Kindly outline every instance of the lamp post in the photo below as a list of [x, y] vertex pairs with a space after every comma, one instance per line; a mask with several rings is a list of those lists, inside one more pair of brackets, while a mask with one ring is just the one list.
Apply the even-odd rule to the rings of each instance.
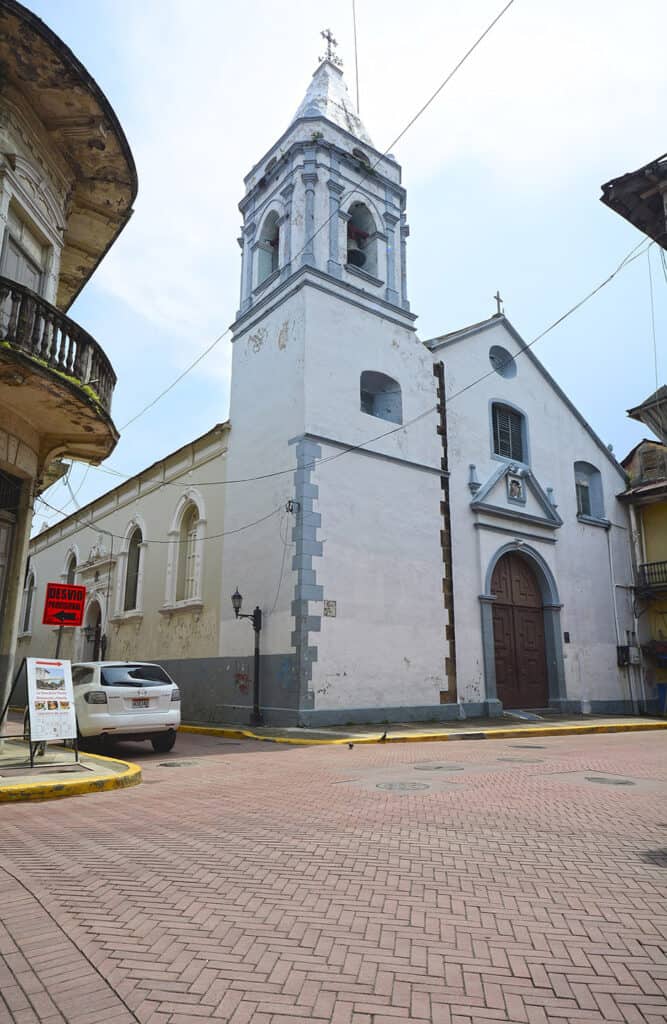
[[259, 639], [262, 626], [262, 611], [257, 605], [252, 614], [241, 614], [241, 608], [243, 599], [237, 588], [231, 599], [236, 619], [247, 619], [251, 621], [255, 635], [254, 658], [253, 703], [253, 708], [250, 721], [251, 725], [263, 725], [263, 718], [259, 707], [260, 684], [260, 666]]

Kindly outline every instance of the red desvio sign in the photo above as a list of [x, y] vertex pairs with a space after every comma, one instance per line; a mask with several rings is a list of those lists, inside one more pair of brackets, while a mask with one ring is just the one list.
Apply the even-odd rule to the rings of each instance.
[[46, 587], [46, 594], [42, 624], [48, 625], [78, 627], [82, 624], [86, 592], [86, 586], [49, 582]]

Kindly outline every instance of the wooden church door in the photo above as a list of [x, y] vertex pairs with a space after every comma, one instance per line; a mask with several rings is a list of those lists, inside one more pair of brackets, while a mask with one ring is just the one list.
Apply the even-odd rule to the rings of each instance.
[[513, 552], [502, 557], [496, 565], [492, 578], [491, 591], [497, 597], [493, 607], [494, 640], [497, 696], [506, 708], [543, 708], [548, 706], [548, 687], [542, 600], [536, 577], [528, 562]]

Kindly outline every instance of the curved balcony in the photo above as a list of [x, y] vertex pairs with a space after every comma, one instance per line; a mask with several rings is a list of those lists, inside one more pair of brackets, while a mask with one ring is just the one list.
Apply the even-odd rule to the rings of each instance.
[[0, 276], [0, 405], [23, 419], [38, 436], [41, 455], [46, 461], [53, 454], [97, 463], [109, 454], [117, 442], [118, 434], [110, 416], [110, 411], [116, 376], [109, 360], [95, 339], [76, 323], [32, 290], [10, 279]]
[[117, 378], [107, 357], [97, 342], [75, 322], [31, 290], [0, 275], [0, 338], [25, 355], [74, 380], [92, 391], [102, 408], [109, 414], [113, 392]]

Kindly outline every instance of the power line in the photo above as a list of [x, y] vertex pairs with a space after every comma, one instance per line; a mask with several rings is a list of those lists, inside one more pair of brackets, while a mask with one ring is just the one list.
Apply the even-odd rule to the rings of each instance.
[[[530, 349], [566, 319], [580, 308], [615, 278], [624, 268], [646, 253], [655, 242], [642, 239], [604, 280], [519, 350], [517, 357]], [[313, 471], [324, 464], [356, 451], [362, 450], [368, 445], [407, 428], [436, 411], [437, 403], [405, 422], [357, 445], [347, 446], [340, 451], [321, 459], [317, 459], [303, 468]], [[232, 483], [246, 483], [294, 473], [298, 467], [287, 469], [257, 476], [230, 481], [207, 482], [209, 486], [222, 486]], [[446, 398], [447, 404], [497, 372], [492, 368]], [[232, 531], [227, 531], [204, 538], [205, 540], [225, 536], [231, 533], [237, 533], [259, 524], [277, 513], [284, 506], [279, 506], [266, 516]], [[126, 540], [123, 535], [114, 534], [107, 530], [97, 527], [94, 520], [88, 523], [82, 521], [72, 514], [67, 517], [84, 526], [120, 540]], [[40, 496], [37, 500], [54, 511], [64, 515], [64, 511], [51, 505]], [[182, 488], [184, 483], [175, 481], [164, 481], [160, 485], [167, 484]], [[171, 540], [154, 540], [146, 543], [171, 543]], [[278, 586], [279, 590], [282, 580], [282, 570]], [[198, 481], [197, 486], [202, 486], [202, 482]], [[176, 540], [177, 544], [184, 543]]]
[[[539, 341], [580, 308], [615, 278], [622, 269], [641, 256], [655, 243], [642, 239], [623, 259], [612, 273], [580, 300], [571, 307], [522, 348], [517, 355], [531, 348]], [[323, 458], [314, 460], [304, 468], [312, 470], [325, 463], [341, 457], [345, 454], [365, 448], [366, 446], [407, 428], [432, 413], [436, 409], [434, 405], [401, 424], [372, 437], [357, 445], [347, 447], [342, 451]], [[244, 478], [210, 481], [197, 481], [197, 487], [242, 484], [269, 479], [295, 473], [297, 466], [286, 469]], [[495, 370], [491, 369], [475, 379], [448, 397], [449, 402], [494, 374]], [[141, 475], [142, 471], [136, 474], [127, 475], [109, 467], [93, 466], [94, 469], [125, 480]], [[182, 488], [184, 483], [177, 481], [160, 481], [156, 486], [173, 486]], [[645, 244], [647, 249], [637, 252]]]
[[650, 306], [652, 334], [655, 380], [655, 386], [657, 391], [659, 385], [658, 378], [658, 361], [656, 335], [655, 318], [654, 295], [653, 288], [652, 271], [650, 259], [650, 249], [646, 250], [647, 259], [647, 263], [650, 298]]
[[[510, 0], [481, 34], [429, 98], [390, 144], [366, 170], [358, 183], [341, 195], [341, 202], [362, 185], [396, 144], [402, 138], [434, 101], [515, 1]], [[141, 409], [119, 429], [122, 431], [126, 429], [156, 404], [167, 394], [211, 352], [230, 331], [229, 326], [173, 381], [150, 402]], [[296, 261], [310, 245], [315, 238], [326, 228], [337, 212], [333, 211], [325, 220], [304, 242], [303, 247], [291, 258]], [[355, 20], [355, 61], [356, 59], [356, 18]]]
[[[206, 536], [200, 539], [207, 541], [239, 533], [258, 525], [264, 522], [285, 508], [284, 504], [281, 504], [263, 517], [234, 529]], [[125, 535], [116, 534], [109, 530], [100, 526], [98, 521], [93, 520], [86, 522], [71, 514], [66, 517], [77, 523], [83, 528], [88, 528], [106, 536], [123, 541], [127, 539]], [[188, 543], [188, 539], [183, 540], [170, 538], [166, 539], [149, 539], [142, 537], [142, 542], [148, 544], [172, 544], [179, 545]], [[39, 495], [37, 500], [47, 507], [56, 512], [63, 512], [52, 505]]]

